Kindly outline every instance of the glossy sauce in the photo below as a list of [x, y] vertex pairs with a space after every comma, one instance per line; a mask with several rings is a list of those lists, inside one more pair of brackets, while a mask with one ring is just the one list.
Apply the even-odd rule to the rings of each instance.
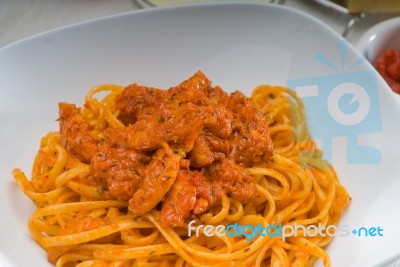
[[74, 105], [60, 102], [60, 131], [63, 145], [71, 156], [90, 165], [90, 173], [85, 179], [87, 184], [95, 184], [108, 192], [112, 199], [129, 200], [129, 211], [135, 215], [142, 215], [155, 208], [160, 210], [160, 222], [166, 226], [182, 226], [191, 215], [201, 214], [220, 204], [224, 195], [244, 203], [255, 197], [255, 185], [252, 177], [245, 172], [245, 168], [261, 164], [271, 158], [273, 148], [268, 127], [264, 117], [241, 92], [235, 92], [229, 95], [218, 86], [213, 87], [203, 73], [197, 72], [194, 76], [175, 87], [165, 90], [133, 84], [126, 87], [116, 99], [116, 106], [119, 111], [119, 119], [125, 124], [124, 128], [105, 128], [102, 141], [96, 141], [91, 135], [91, 127], [80, 114], [80, 109]]

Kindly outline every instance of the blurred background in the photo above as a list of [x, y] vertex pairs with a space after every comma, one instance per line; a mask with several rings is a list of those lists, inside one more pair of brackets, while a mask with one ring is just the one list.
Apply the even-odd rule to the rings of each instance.
[[[198, 2], [218, 2], [214, 0], [112, 0], [0, 0], [0, 47], [1, 47], [32, 35], [59, 27], [86, 20], [124, 12], [148, 8], [156, 8], [160, 6]], [[345, 36], [352, 44], [356, 44], [364, 32], [376, 24], [389, 18], [400, 16], [400, 0], [333, 0], [303, 0], [257, 0], [253, 2], [271, 3], [285, 5], [311, 14], [327, 24], [335, 31]]]

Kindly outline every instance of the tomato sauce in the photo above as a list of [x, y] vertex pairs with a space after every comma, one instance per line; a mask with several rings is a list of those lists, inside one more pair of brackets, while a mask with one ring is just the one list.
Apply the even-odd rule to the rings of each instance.
[[112, 199], [129, 200], [129, 210], [134, 215], [142, 215], [154, 208], [161, 206], [160, 221], [162, 225], [176, 227], [184, 225], [184, 221], [192, 215], [199, 215], [220, 204], [225, 196], [245, 204], [257, 195], [253, 177], [246, 173], [245, 168], [260, 165], [272, 158], [273, 146], [265, 116], [240, 92], [226, 93], [219, 86], [214, 87], [203, 73], [198, 72], [190, 78], [177, 86], [164, 90], [133, 84], [127, 87], [116, 97], [115, 106], [119, 113], [119, 119], [126, 126], [118, 128], [108, 127], [101, 132], [102, 136], [98, 141], [92, 133], [95, 129], [85, 118], [74, 104], [60, 103], [60, 126], [61, 142], [71, 157], [89, 165], [90, 171], [85, 183], [92, 184], [108, 192]]

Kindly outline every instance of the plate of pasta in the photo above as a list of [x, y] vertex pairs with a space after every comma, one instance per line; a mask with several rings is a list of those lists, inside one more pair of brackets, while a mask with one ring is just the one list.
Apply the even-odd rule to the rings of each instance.
[[400, 170], [396, 161], [400, 143], [399, 107], [386, 84], [370, 64], [343, 39], [322, 23], [308, 15], [279, 5], [250, 3], [214, 3], [147, 9], [84, 22], [47, 32], [15, 43], [0, 49], [1, 180], [0, 263], [12, 266], [102, 267], [159, 266], [383, 266], [400, 254], [398, 225], [400, 196]]

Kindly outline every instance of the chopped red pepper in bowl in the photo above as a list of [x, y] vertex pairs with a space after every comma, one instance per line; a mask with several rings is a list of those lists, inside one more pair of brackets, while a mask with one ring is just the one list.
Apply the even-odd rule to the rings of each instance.
[[385, 50], [377, 60], [376, 59], [375, 67], [380, 74], [388, 84], [394, 92], [400, 94], [400, 50]]

